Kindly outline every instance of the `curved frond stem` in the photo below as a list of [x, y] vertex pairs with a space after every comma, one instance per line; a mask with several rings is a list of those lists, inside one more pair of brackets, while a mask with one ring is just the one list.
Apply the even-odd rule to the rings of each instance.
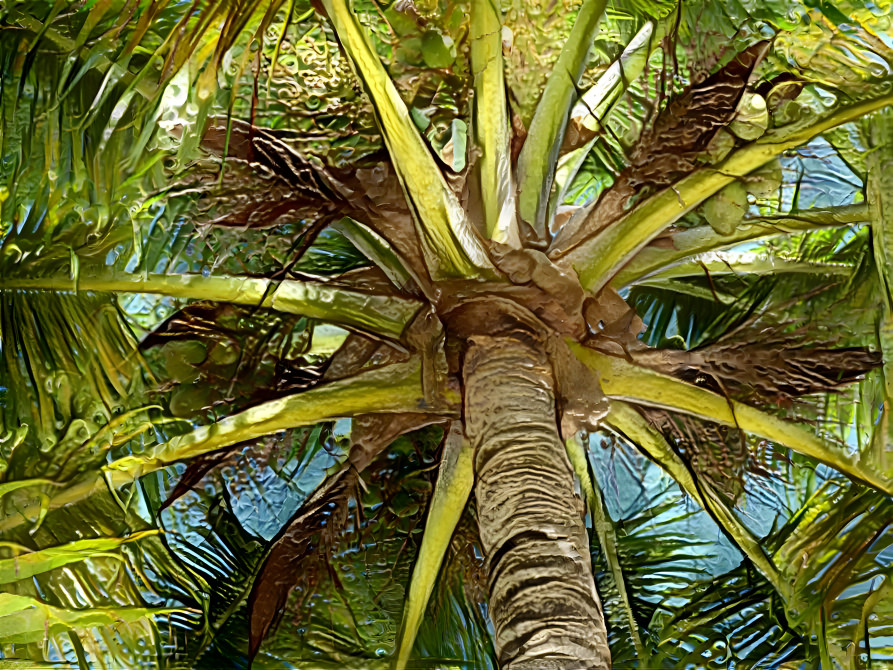
[[429, 411], [436, 412], [437, 408], [427, 405], [421, 383], [421, 364], [417, 357], [405, 363], [394, 364], [261, 404], [175, 438], [140, 455], [124, 457], [105, 466], [111, 483], [119, 486], [129, 479], [205, 453], [288, 429], [368, 413], [392, 413]]
[[12, 558], [0, 559], [0, 584], [10, 584], [20, 580], [26, 580], [68, 564], [80, 562], [95, 557], [109, 557], [124, 558], [112, 552], [125, 543], [136, 541], [148, 536], [155, 535], [162, 531], [152, 529], [132, 534], [126, 538], [104, 537], [80, 540], [19, 555]]
[[474, 277], [491, 271], [492, 266], [481, 241], [477, 236], [456, 195], [452, 192], [429, 150], [416, 128], [405, 105], [374, 48], [370, 38], [349, 5], [349, 0], [321, 0], [337, 36], [357, 76], [365, 88], [374, 107], [384, 140], [413, 213], [414, 220], [433, 275], [437, 277]]
[[757, 169], [784, 151], [798, 147], [825, 131], [860, 118], [893, 103], [893, 93], [878, 98], [842, 108], [814, 122], [779, 129], [768, 133], [760, 139], [735, 151], [719, 165], [698, 170], [651, 197], [597, 235], [591, 237], [559, 258], [554, 259], [559, 266], [574, 269], [578, 274], [584, 287], [593, 292], [598, 292], [609, 283], [622, 267], [663, 230], [727, 185]]
[[888, 468], [890, 439], [893, 435], [893, 422], [890, 417], [893, 412], [893, 143], [893, 111], [886, 110], [870, 119], [868, 131], [869, 140], [873, 148], [867, 159], [868, 172], [867, 187], [872, 237], [872, 248], [882, 296], [877, 332], [883, 356], [884, 396], [884, 409], [881, 422], [876, 428], [880, 437], [873, 441], [881, 467]]
[[863, 639], [868, 631], [869, 621], [873, 614], [882, 603], [886, 602], [890, 602], [890, 598], [893, 597], [893, 580], [886, 578], [877, 589], [867, 595], [863, 604], [858, 626], [854, 627], [852, 642], [855, 645], [859, 643], [860, 639]]
[[781, 596], [787, 600], [791, 594], [791, 587], [782, 577], [771, 559], [763, 550], [758, 539], [735, 515], [708, 484], [693, 474], [660, 432], [630, 405], [622, 401], [613, 400], [609, 414], [605, 420], [610, 427], [631, 441], [675, 480], [682, 490], [698, 503], [721, 527], [729, 537], [767, 579]]
[[665, 25], [661, 23], [655, 28], [654, 22], [648, 21], [632, 39], [621, 54], [582, 96], [572, 109], [567, 131], [560, 149], [562, 154], [557, 164], [555, 174], [555, 188], [551, 193], [548, 210], [550, 219], [564, 200], [566, 193], [590, 152], [598, 141], [603, 130], [602, 122], [631, 83], [641, 75], [651, 54], [663, 35]]
[[517, 170], [519, 185], [519, 212], [523, 220], [532, 225], [538, 236], [545, 236], [545, 219], [549, 194], [554, 176], [554, 169], [570, 111], [576, 92], [576, 87], [584, 68], [600, 20], [605, 8], [606, 0], [584, 0], [570, 34], [549, 77], [534, 114], [528, 134], [518, 159]]
[[893, 493], [893, 483], [881, 474], [862, 465], [858, 454], [850, 454], [823, 439], [801, 426], [740, 402], [731, 400], [708, 390], [634, 364], [620, 358], [603, 354], [570, 342], [571, 348], [581, 361], [598, 374], [603, 391], [608, 397], [684, 413], [749, 432], [830, 466], [852, 478], [887, 493]]
[[[183, 461], [223, 448], [289, 429], [362, 414], [379, 413], [428, 412], [449, 417], [455, 412], [445, 401], [434, 406], [427, 400], [422, 384], [422, 366], [419, 358], [415, 357], [406, 362], [390, 365], [261, 404], [174, 438], [141, 454], [122, 457], [104, 466], [102, 475], [91, 475], [61, 491], [49, 500], [48, 511], [85, 499], [107, 487], [117, 489], [145, 475]], [[37, 506], [32, 506], [10, 515], [0, 522], [0, 533], [25, 522], [37, 513]]]
[[868, 205], [862, 203], [837, 207], [814, 209], [802, 212], [745, 220], [730, 236], [717, 233], [711, 226], [705, 225], [677, 231], [668, 236], [669, 246], [646, 246], [634, 256], [612, 280], [611, 285], [618, 288], [634, 283], [638, 280], [689, 257], [756, 239], [787, 233], [797, 232], [829, 227], [843, 227], [868, 221], [869, 216]]
[[454, 531], [466, 506], [474, 482], [473, 461], [474, 452], [469, 441], [465, 438], [461, 422], [453, 422], [446, 436], [437, 481], [429, 508], [421, 544], [412, 573], [405, 604], [394, 664], [394, 670], [405, 670], [417, 634]]
[[638, 283], [659, 286], [663, 281], [702, 276], [707, 273], [712, 276], [735, 274], [762, 276], [777, 274], [809, 274], [850, 276], [854, 269], [851, 265], [840, 263], [828, 263], [807, 261], [785, 258], [781, 256], [749, 253], [736, 253], [719, 251], [706, 253], [682, 263], [667, 268], [651, 275]]
[[319, 282], [228, 276], [177, 275], [151, 274], [146, 275], [124, 274], [90, 277], [81, 274], [75, 279], [65, 276], [30, 278], [7, 278], [0, 280], [0, 289], [67, 291], [87, 291], [121, 293], [151, 293], [181, 298], [250, 305], [304, 316], [391, 338], [399, 338], [407, 325], [420, 308], [420, 302], [401, 297], [380, 295], [332, 286]]
[[[636, 286], [650, 286], [674, 293], [688, 296], [711, 302], [716, 302], [727, 305], [733, 304], [737, 299], [735, 293], [717, 290], [715, 286], [705, 287], [689, 281], [669, 279], [652, 280], [650, 277], [636, 282]], [[703, 269], [699, 276], [704, 277]]]
[[68, 630], [77, 630], [85, 634], [96, 634], [91, 630], [103, 626], [118, 626], [135, 623], [141, 620], [151, 621], [154, 617], [166, 614], [192, 612], [196, 611], [181, 607], [124, 607], [76, 609], [49, 605], [32, 596], [7, 593], [0, 593], [0, 613], [2, 613], [4, 643], [15, 644], [43, 643], [49, 634], [55, 634]]

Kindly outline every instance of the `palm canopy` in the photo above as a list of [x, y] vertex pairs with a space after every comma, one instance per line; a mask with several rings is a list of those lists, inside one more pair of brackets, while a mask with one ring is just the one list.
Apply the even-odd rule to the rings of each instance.
[[[525, 331], [549, 384], [552, 430], [565, 444], [556, 460], [586, 504], [585, 567], [593, 572], [615, 667], [863, 667], [891, 660], [889, 404], [891, 399], [890, 194], [893, 85], [889, 6], [876, 4], [573, 2], [561, 4], [465, 2], [111, 2], [14, 2], [1, 10], [0, 364], [0, 534], [0, 642], [3, 658], [68, 666], [284, 667], [493, 667], [510, 662], [495, 562], [485, 487], [493, 458], [482, 434], [512, 397], [488, 398], [482, 376], [507, 332]], [[536, 421], [513, 420], [532, 435]]]

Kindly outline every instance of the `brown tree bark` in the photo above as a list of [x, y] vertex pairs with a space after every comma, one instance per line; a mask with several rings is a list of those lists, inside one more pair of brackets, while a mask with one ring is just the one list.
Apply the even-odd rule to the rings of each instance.
[[509, 335], [472, 337], [464, 361], [466, 431], [475, 449], [477, 514], [489, 579], [489, 604], [499, 666], [505, 670], [573, 670], [611, 668], [603, 611], [595, 588], [581, 499], [574, 492], [573, 472], [557, 428], [553, 373], [548, 357], [538, 341], [522, 333]]

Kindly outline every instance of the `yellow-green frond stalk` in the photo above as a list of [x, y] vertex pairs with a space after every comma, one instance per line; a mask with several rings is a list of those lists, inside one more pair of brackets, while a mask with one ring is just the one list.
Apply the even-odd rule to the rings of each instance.
[[527, 138], [518, 160], [519, 200], [519, 211], [522, 219], [532, 226], [538, 236], [544, 236], [544, 221], [561, 139], [567, 123], [567, 116], [576, 93], [576, 85], [581, 75], [599, 23], [605, 8], [605, 0], [583, 0], [570, 35], [562, 50], [539, 101]]
[[882, 424], [877, 430], [875, 441], [877, 454], [882, 469], [889, 471], [889, 440], [893, 432], [890, 414], [893, 409], [893, 190], [893, 116], [893, 110], [887, 109], [871, 118], [868, 130], [869, 140], [873, 148], [868, 158], [868, 192], [874, 256], [882, 292], [881, 311], [878, 326], [878, 334], [884, 359], [884, 408]]
[[493, 0], [473, 0], [471, 7], [471, 59], [474, 76], [475, 106], [475, 137], [481, 152], [477, 167], [485, 230], [488, 238], [517, 248], [521, 245], [517, 225], [515, 198], [511, 167], [509, 122], [506, 99], [502, 46], [502, 19], [500, 10]]
[[474, 481], [473, 464], [473, 450], [463, 433], [461, 422], [453, 422], [446, 438], [436, 486], [428, 514], [421, 546], [413, 571], [402, 622], [394, 668], [398, 670], [405, 668], [442, 563], [454, 531], [464, 510]]
[[492, 267], [481, 241], [476, 235], [457, 197], [449, 188], [431, 153], [416, 129], [410, 115], [393, 82], [388, 75], [368, 36], [346, 0], [322, 0], [337, 35], [358, 77], [365, 87], [374, 107], [384, 140], [412, 210], [431, 272], [434, 277], [472, 277], [480, 275]]
[[620, 401], [613, 401], [606, 422], [627, 438], [635, 442], [644, 453], [668, 473], [690, 497], [699, 503], [729, 535], [738, 547], [763, 574], [781, 595], [788, 597], [792, 589], [781, 577], [776, 567], [760, 546], [759, 541], [744, 524], [740, 522], [733, 512], [710, 487], [706, 482], [698, 481], [686, 465], [656, 428], [630, 405]]
[[881, 473], [868, 467], [857, 458], [832, 445], [804, 427], [740, 402], [734, 401], [705, 389], [612, 356], [608, 356], [572, 343], [570, 347], [582, 362], [598, 373], [603, 390], [609, 398], [625, 400], [668, 409], [703, 418], [752, 433], [826, 464], [885, 493], [893, 493], [893, 483]]
[[593, 292], [601, 290], [637, 252], [662, 231], [708, 198], [736, 180], [759, 168], [785, 151], [802, 145], [823, 132], [858, 119], [872, 112], [893, 104], [893, 95], [887, 94], [840, 109], [811, 123], [768, 132], [758, 140], [742, 147], [731, 154], [717, 167], [698, 170], [646, 200], [605, 230], [555, 260], [559, 266], [574, 268], [585, 288]]

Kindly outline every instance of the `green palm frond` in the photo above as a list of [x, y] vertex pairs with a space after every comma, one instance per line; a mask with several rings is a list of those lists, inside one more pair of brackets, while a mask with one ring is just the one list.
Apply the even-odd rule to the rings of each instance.
[[745, 564], [727, 573], [695, 587], [681, 595], [689, 602], [686, 607], [661, 613], [663, 637], [659, 646], [666, 668], [676, 664], [695, 663], [709, 667], [726, 667], [730, 660], [754, 666], [779, 667], [783, 663], [797, 663], [806, 659], [802, 636], [787, 626], [781, 604], [771, 587]]
[[[679, 511], [679, 499], [674, 497], [668, 489], [646, 497], [631, 509], [624, 509], [621, 518], [609, 520], [616, 538], [616, 556], [626, 583], [628, 606], [622, 602], [616, 582], [608, 568], [605, 555], [601, 549], [592, 549], [601, 593], [608, 609], [616, 614], [612, 617], [611, 640], [613, 662], [619, 667], [636, 662], [642, 655], [634, 643], [634, 635], [641, 636], [648, 656], [654, 653], [654, 629], [652, 624], [668, 589], [674, 584], [687, 583], [703, 574], [703, 569], [695, 566], [708, 557], [703, 552], [707, 542], [689, 534], [687, 527], [691, 513]], [[631, 624], [622, 613], [627, 608], [638, 630], [634, 633], [630, 631]], [[657, 536], [661, 537], [659, 549], [654, 546]], [[607, 489], [606, 496], [614, 493]]]
[[[888, 514], [882, 511], [887, 502], [867, 491], [845, 490], [833, 482], [826, 482], [783, 524], [763, 540], [767, 547], [776, 549], [773, 558], [792, 587], [793, 598], [781, 601], [758, 575], [743, 565], [699, 588], [692, 601], [682, 608], [668, 609], [662, 651], [681, 664], [708, 653], [718, 664], [733, 659], [750, 664], [773, 664], [782, 661], [804, 660], [826, 664], [847, 664], [847, 653], [855, 654], [863, 664], [869, 656], [882, 662], [891, 655], [887, 642], [889, 617], [886, 613], [886, 569], [874, 557], [889, 545]], [[831, 505], [842, 512], [828, 515]], [[881, 512], [876, 516], [867, 514], [869, 508]]]
[[[145, 396], [147, 369], [137, 349], [137, 344], [116, 303], [105, 296], [72, 296], [4, 291], [0, 297], [0, 318], [3, 324], [2, 359], [0, 363], [0, 383], [8, 392], [3, 414], [6, 426], [28, 426], [29, 444], [45, 449], [55, 445], [63, 445], [54, 451], [62, 463], [61, 450], [72, 450], [87, 442], [100, 426], [133, 407], [133, 401]], [[14, 453], [4, 455], [6, 469], [11, 467], [18, 477], [34, 469], [34, 464], [14, 466]]]

